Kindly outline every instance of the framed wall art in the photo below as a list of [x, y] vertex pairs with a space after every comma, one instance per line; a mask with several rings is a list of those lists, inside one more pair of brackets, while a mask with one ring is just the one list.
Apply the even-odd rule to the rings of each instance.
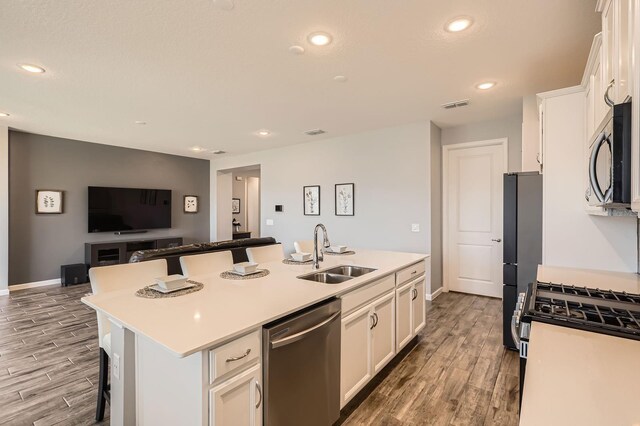
[[303, 199], [304, 215], [311, 216], [320, 216], [320, 185], [314, 185], [312, 186], [303, 186]]
[[59, 214], [63, 213], [63, 191], [57, 190], [36, 190], [36, 214]]
[[198, 196], [194, 195], [185, 195], [183, 199], [183, 209], [184, 213], [198, 213]]
[[241, 200], [238, 198], [232, 198], [232, 213], [235, 214], [240, 214], [241, 204]]
[[335, 216], [354, 216], [354, 183], [346, 183], [342, 184], [335, 184]]

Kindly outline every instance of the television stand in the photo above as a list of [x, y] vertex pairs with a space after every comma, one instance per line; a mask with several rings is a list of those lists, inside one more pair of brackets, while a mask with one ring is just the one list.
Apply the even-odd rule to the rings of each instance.
[[128, 263], [130, 258], [133, 253], [139, 250], [157, 249], [175, 247], [182, 245], [184, 240], [180, 237], [166, 237], [162, 238], [154, 238], [134, 240], [127, 240], [123, 241], [119, 240], [96, 242], [89, 242], [85, 243], [85, 262], [89, 268], [99, 266], [104, 266]]
[[120, 235], [139, 234], [146, 233], [149, 231], [145, 230], [127, 230], [125, 231], [117, 231], [113, 233], [116, 235]]

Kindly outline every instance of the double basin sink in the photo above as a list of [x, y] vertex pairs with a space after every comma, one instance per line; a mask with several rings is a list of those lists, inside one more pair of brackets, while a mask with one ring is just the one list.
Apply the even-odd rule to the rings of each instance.
[[347, 265], [340, 265], [321, 272], [315, 272], [297, 277], [297, 278], [327, 284], [339, 284], [354, 278], [376, 271], [376, 269], [372, 268]]

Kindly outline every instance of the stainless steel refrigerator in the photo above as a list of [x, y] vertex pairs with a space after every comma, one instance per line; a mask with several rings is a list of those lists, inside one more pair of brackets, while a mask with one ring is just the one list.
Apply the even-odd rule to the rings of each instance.
[[523, 172], [504, 174], [503, 261], [503, 345], [510, 349], [517, 350], [511, 335], [511, 319], [514, 311], [518, 293], [525, 292], [528, 284], [536, 280], [537, 267], [542, 261], [542, 175], [536, 172]]

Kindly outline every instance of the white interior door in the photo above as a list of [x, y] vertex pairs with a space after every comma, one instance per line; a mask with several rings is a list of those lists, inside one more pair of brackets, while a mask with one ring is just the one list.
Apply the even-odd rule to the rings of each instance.
[[444, 263], [448, 290], [495, 297], [502, 297], [502, 247], [503, 197], [503, 174], [506, 170], [506, 139], [445, 147], [444, 155], [445, 213], [446, 247]]

